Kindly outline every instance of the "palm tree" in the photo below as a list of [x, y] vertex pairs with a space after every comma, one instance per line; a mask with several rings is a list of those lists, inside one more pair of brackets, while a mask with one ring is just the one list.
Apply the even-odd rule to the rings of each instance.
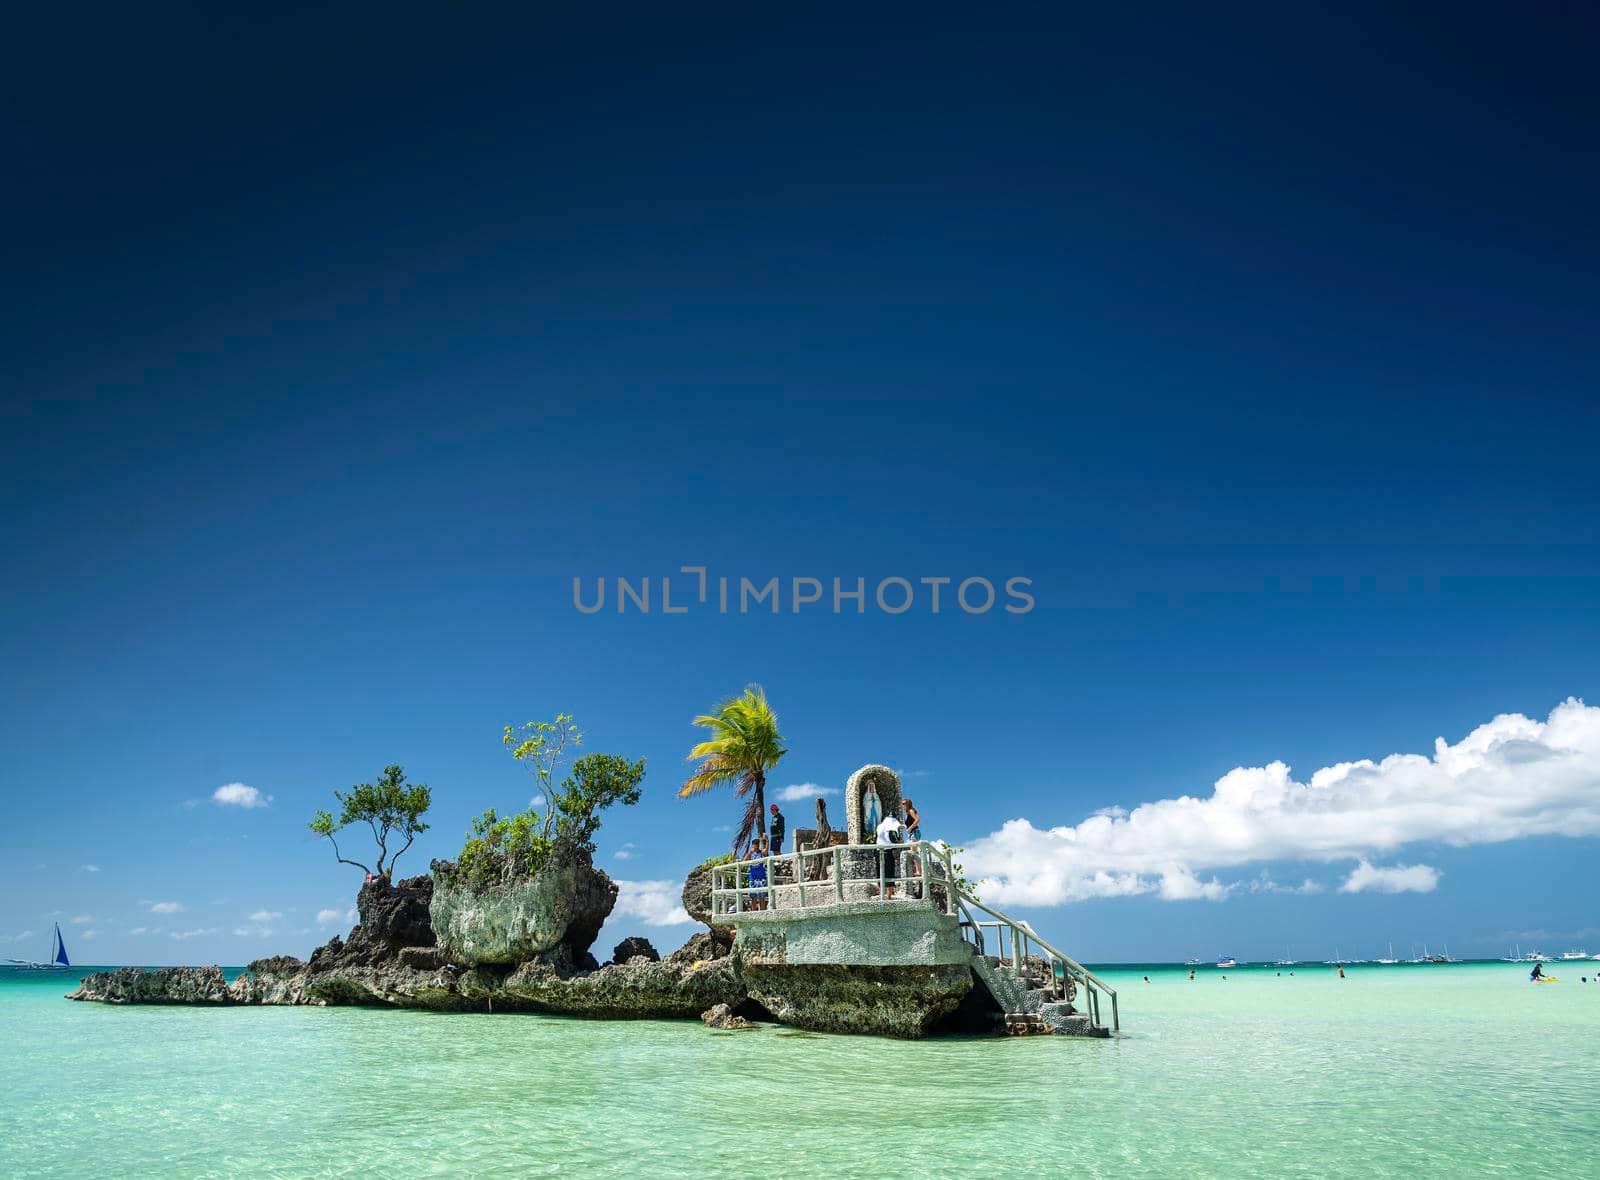
[[734, 784], [737, 797], [749, 797], [740, 827], [732, 845], [736, 852], [747, 844], [753, 830], [767, 835], [764, 792], [766, 776], [786, 753], [776, 716], [759, 685], [748, 685], [742, 694], [720, 704], [714, 713], [697, 716], [693, 723], [709, 730], [712, 736], [694, 747], [687, 759], [700, 763], [678, 793], [684, 798], [726, 784]]

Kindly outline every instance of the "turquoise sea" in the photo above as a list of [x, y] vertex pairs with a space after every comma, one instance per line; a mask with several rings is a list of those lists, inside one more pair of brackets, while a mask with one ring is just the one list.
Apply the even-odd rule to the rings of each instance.
[[606, 1175], [809, 1175], [1362, 1176], [1600, 1176], [1600, 963], [1553, 964], [1559, 985], [1530, 986], [1522, 965], [1350, 966], [1342, 982], [1328, 967], [1200, 969], [1194, 983], [1177, 967], [1112, 967], [1103, 973], [1120, 990], [1124, 1035], [1110, 1042], [1061, 1038], [889, 1040], [797, 1034], [777, 1027], [719, 1035], [687, 1022], [593, 1022], [541, 1016], [444, 1015], [347, 1009], [120, 1008], [62, 1000], [77, 976], [0, 972], [0, 1175], [23, 1176]]

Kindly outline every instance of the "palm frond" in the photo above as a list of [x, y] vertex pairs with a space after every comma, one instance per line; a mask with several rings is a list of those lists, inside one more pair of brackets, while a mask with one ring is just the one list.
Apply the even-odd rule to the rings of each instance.
[[753, 789], [787, 752], [776, 716], [760, 685], [751, 684], [738, 696], [722, 701], [714, 712], [695, 716], [693, 724], [708, 731], [707, 738], [691, 748], [687, 761], [699, 763], [678, 792], [684, 798], [723, 785], [733, 785], [737, 798], [750, 797], [745, 809], [744, 822], [735, 841], [736, 847], [747, 841], [752, 830], [761, 825], [763, 818], [754, 807]]

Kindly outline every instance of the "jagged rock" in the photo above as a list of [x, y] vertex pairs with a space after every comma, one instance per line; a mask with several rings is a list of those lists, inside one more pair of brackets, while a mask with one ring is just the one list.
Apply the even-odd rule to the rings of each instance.
[[321, 975], [358, 968], [374, 968], [394, 961], [401, 949], [408, 947], [432, 947], [436, 940], [428, 912], [435, 884], [430, 876], [419, 876], [404, 880], [397, 885], [378, 880], [363, 885], [357, 899], [359, 922], [344, 940], [336, 936], [313, 952], [305, 967], [309, 975]]
[[299, 1003], [301, 991], [299, 976], [306, 966], [298, 957], [283, 955], [253, 961], [229, 987], [229, 997], [233, 1003], [284, 1005]]
[[583, 853], [546, 863], [531, 879], [505, 886], [478, 887], [454, 880], [453, 864], [434, 861], [435, 881], [430, 908], [431, 923], [444, 961], [466, 967], [490, 964], [512, 966], [544, 958], [564, 947], [572, 963], [594, 962], [588, 951], [615, 902], [618, 886]]
[[717, 1005], [701, 1014], [701, 1020], [708, 1028], [729, 1030], [746, 1029], [756, 1027], [752, 1022], [734, 1012], [727, 1003]]
[[619, 964], [627, 964], [637, 957], [642, 957], [649, 961], [658, 961], [662, 958], [659, 953], [647, 939], [635, 936], [626, 938], [615, 947], [612, 958], [613, 962]]
[[725, 957], [731, 953], [731, 940], [722, 939], [713, 931], [700, 931], [690, 937], [683, 946], [669, 955], [665, 961], [670, 962], [693, 962], [699, 960], [711, 960]]
[[220, 966], [203, 967], [177, 967], [148, 970], [132, 967], [91, 974], [82, 979], [78, 988], [67, 995], [68, 999], [97, 1001], [118, 1004], [158, 1004], [221, 1005], [232, 1001]]
[[401, 948], [397, 956], [398, 962], [403, 967], [426, 971], [437, 970], [444, 965], [440, 951], [436, 946], [414, 946]]
[[358, 908], [362, 930], [368, 942], [395, 949], [411, 946], [434, 946], [436, 939], [430, 916], [430, 904], [434, 889], [434, 879], [428, 875], [419, 875], [390, 886], [381, 880], [365, 884], [358, 895]]
[[[744, 998], [744, 990], [731, 959], [683, 961], [649, 961], [638, 958], [626, 965], [611, 965], [598, 970], [563, 977], [544, 963], [526, 963], [498, 979], [498, 991], [509, 1000], [526, 1005], [533, 1010], [609, 1018], [671, 1017], [692, 1018], [719, 1003], [738, 1005]], [[463, 992], [481, 988], [486, 993], [496, 990], [486, 968], [462, 975]]]
[[953, 1012], [972, 986], [971, 968], [963, 964], [932, 966], [894, 966], [770, 965], [753, 963], [742, 959], [740, 974], [749, 997], [766, 1008], [779, 1022], [814, 1031], [884, 1035], [905, 1038], [920, 1038]]
[[711, 897], [712, 865], [701, 865], [691, 870], [686, 877], [681, 896], [682, 903], [685, 909], [695, 921], [705, 924], [723, 939], [731, 942], [734, 932], [731, 927], [712, 924]]

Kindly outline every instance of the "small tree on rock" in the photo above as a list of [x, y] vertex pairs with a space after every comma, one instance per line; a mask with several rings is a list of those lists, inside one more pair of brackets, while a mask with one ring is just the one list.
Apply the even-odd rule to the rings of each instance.
[[[341, 809], [337, 819], [327, 810], [317, 810], [308, 826], [316, 836], [328, 839], [333, 846], [338, 862], [360, 868], [387, 881], [391, 879], [396, 861], [429, 826], [422, 818], [431, 803], [431, 792], [426, 784], [407, 784], [401, 765], [388, 765], [377, 783], [359, 783], [346, 792], [334, 790], [334, 796]], [[368, 824], [376, 843], [378, 855], [373, 866], [344, 857], [335, 836], [347, 827], [360, 822]], [[404, 837], [404, 843], [391, 854], [389, 844]]]

